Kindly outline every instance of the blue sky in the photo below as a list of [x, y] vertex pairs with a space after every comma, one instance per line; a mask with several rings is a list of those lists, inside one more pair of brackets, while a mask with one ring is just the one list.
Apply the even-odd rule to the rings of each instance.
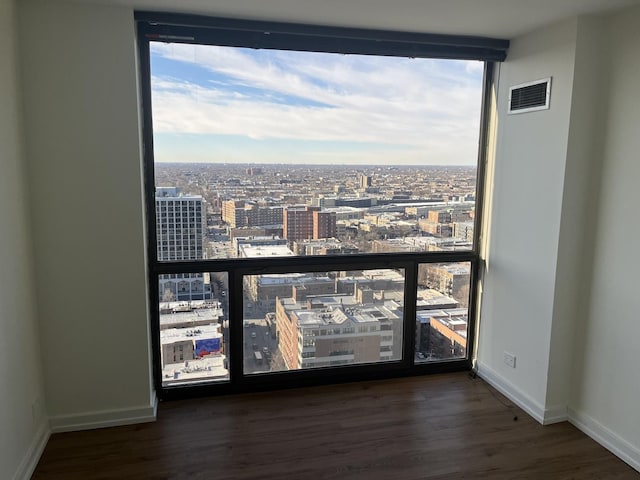
[[179, 44], [152, 43], [152, 90], [155, 158], [160, 162], [368, 164], [476, 165], [477, 151], [483, 63], [479, 62], [331, 54]]

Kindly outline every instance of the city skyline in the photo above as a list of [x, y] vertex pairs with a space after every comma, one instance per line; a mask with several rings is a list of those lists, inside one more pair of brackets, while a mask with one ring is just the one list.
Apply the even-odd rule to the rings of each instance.
[[151, 56], [155, 162], [163, 163], [204, 163], [400, 165], [474, 165], [477, 161], [477, 154], [483, 69], [483, 62], [351, 55], [179, 44], [164, 44], [151, 42]]
[[186, 161], [168, 161], [164, 162], [158, 162], [164, 167], [173, 165], [183, 167], [191, 165], [196, 166], [208, 166], [215, 165], [226, 166], [236, 168], [245, 168], [254, 166], [263, 167], [278, 167], [282, 166], [304, 168], [317, 168], [326, 167], [335, 168], [354, 169], [358, 171], [366, 171], [370, 169], [376, 170], [409, 168], [413, 169], [450, 168], [477, 168], [477, 164], [448, 164], [444, 165], [432, 164], [402, 164], [398, 163], [388, 164], [360, 164], [356, 165], [346, 164], [324, 163], [316, 163], [312, 164], [300, 163], [268, 162], [234, 162], [212, 161], [208, 162]]

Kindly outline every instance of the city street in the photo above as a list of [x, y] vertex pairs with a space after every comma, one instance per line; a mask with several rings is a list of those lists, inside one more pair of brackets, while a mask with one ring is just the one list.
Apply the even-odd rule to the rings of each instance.
[[[272, 336], [275, 336], [262, 315], [257, 318], [245, 318], [243, 331], [244, 359], [244, 369], [245, 373], [256, 373], [269, 371], [271, 360], [277, 349], [277, 340]], [[220, 301], [224, 314], [223, 330], [225, 346], [225, 351], [228, 351], [229, 332], [228, 328], [229, 308], [228, 279], [226, 273], [216, 272], [210, 273], [212, 297]], [[255, 351], [260, 353], [260, 360], [256, 359]], [[257, 311], [252, 315], [258, 315]]]
[[[277, 341], [272, 338], [271, 331], [264, 318], [255, 318], [249, 319], [245, 318], [243, 331], [244, 357], [244, 369], [245, 373], [252, 373], [265, 372], [270, 370], [270, 361], [277, 348]], [[256, 356], [254, 352], [259, 352], [262, 359], [261, 363], [255, 359]]]

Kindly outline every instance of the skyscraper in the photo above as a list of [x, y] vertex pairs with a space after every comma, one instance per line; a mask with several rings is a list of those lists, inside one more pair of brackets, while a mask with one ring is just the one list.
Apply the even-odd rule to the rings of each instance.
[[[158, 260], [196, 260], [205, 258], [203, 200], [201, 196], [181, 194], [177, 187], [156, 187], [156, 220], [157, 250]], [[160, 301], [202, 300], [211, 298], [210, 286], [202, 274], [160, 275]]]
[[192, 260], [204, 258], [203, 200], [201, 196], [189, 195], [182, 195], [177, 187], [157, 187], [156, 192], [156, 216], [157, 248], [158, 260]]

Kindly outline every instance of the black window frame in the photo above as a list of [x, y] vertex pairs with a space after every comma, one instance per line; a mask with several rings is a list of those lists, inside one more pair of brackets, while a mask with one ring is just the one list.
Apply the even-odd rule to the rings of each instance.
[[[136, 12], [142, 115], [144, 191], [146, 209], [147, 258], [154, 386], [159, 397], [165, 399], [254, 391], [465, 370], [471, 370], [476, 331], [478, 283], [482, 262], [480, 255], [481, 230], [486, 178], [486, 157], [487, 131], [494, 66], [505, 59], [509, 41], [482, 37], [445, 35], [246, 20], [153, 12]], [[268, 259], [219, 259], [172, 261], [157, 260], [155, 194], [155, 174], [152, 118], [150, 42], [185, 43], [242, 47], [406, 57], [476, 60], [485, 61], [478, 150], [473, 248], [464, 251], [364, 254], [345, 256], [318, 256], [276, 257]], [[405, 273], [403, 354], [401, 361], [255, 374], [243, 374], [243, 276], [270, 273], [290, 273], [373, 268], [403, 268]], [[161, 274], [224, 272], [228, 274], [229, 328], [229, 381], [166, 386], [162, 384], [158, 279]], [[415, 362], [416, 303], [418, 270], [420, 264], [469, 262], [471, 266], [466, 358], [420, 363]]]

